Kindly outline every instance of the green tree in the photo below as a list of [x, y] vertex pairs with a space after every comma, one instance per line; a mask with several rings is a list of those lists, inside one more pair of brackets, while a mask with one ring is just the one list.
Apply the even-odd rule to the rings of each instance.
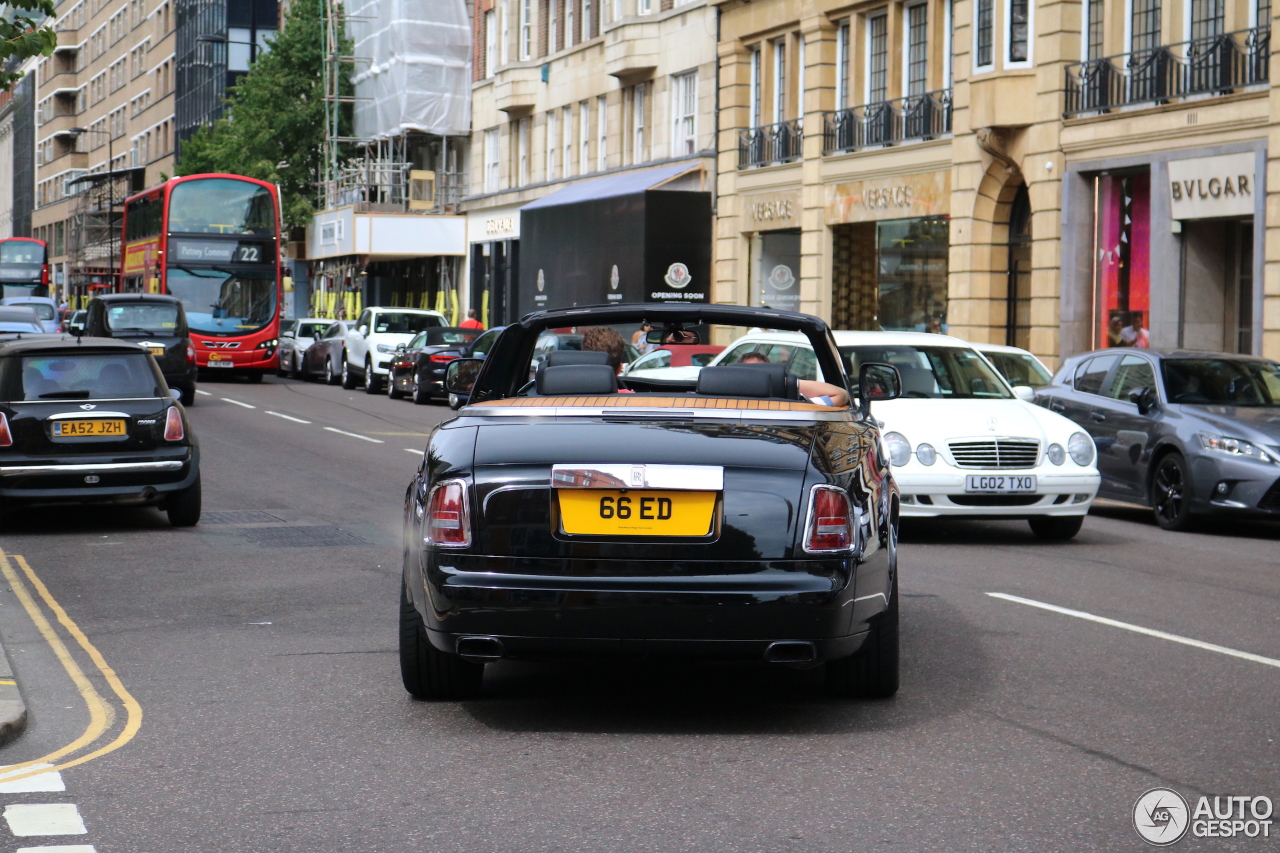
[[[51, 27], [41, 25], [46, 19], [54, 15], [55, 8], [53, 0], [10, 0], [6, 4], [8, 14], [0, 15], [0, 66], [11, 67], [10, 59], [14, 58], [18, 62], [37, 55], [50, 56], [57, 44], [56, 34]], [[6, 89], [22, 77], [21, 73], [14, 71], [1, 71], [0, 76], [0, 88]]]
[[282, 197], [282, 219], [285, 227], [302, 227], [310, 221], [316, 198], [316, 188], [322, 172], [326, 114], [323, 82], [324, 0], [294, 0], [279, 35], [232, 90], [225, 102], [224, 117], [202, 128], [183, 143], [177, 175], [219, 172], [238, 174], [278, 183]]

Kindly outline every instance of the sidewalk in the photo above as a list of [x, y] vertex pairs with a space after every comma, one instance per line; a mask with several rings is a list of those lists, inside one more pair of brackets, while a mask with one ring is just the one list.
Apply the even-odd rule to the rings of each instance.
[[19, 736], [25, 729], [27, 721], [27, 710], [19, 688], [14, 677], [7, 653], [0, 642], [0, 745], [10, 742]]

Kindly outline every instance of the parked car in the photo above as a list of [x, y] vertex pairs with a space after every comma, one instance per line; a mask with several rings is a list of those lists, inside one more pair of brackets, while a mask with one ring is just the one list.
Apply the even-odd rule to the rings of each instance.
[[[1030, 403], [1030, 388], [1019, 394], [967, 343], [954, 337], [916, 332], [834, 331], [834, 340], [841, 355], [849, 360], [851, 376], [862, 362], [885, 362], [898, 368], [902, 381], [902, 398], [878, 409], [886, 431], [884, 436], [902, 495], [903, 517], [1003, 518], [1027, 520], [1035, 535], [1050, 540], [1069, 539], [1079, 531], [1100, 484], [1093, 441], [1075, 425]], [[750, 352], [787, 367], [787, 371], [801, 379], [813, 379], [818, 365], [808, 341], [795, 333], [771, 331], [751, 333], [732, 342], [712, 365], [735, 364]]]
[[662, 347], [641, 355], [629, 363], [625, 372], [628, 376], [661, 379], [696, 378], [698, 370], [709, 363], [726, 348], [722, 346], [704, 345], [686, 345]]
[[986, 357], [1009, 384], [1014, 388], [1025, 387], [1036, 388], [1049, 384], [1052, 378], [1052, 372], [1034, 355], [1026, 350], [1011, 346], [981, 343], [975, 343], [971, 345]]
[[288, 322], [281, 332], [279, 350], [279, 373], [297, 378], [302, 376], [303, 359], [306, 351], [329, 327], [333, 321], [322, 318], [303, 318]]
[[60, 336], [0, 343], [0, 485], [0, 499], [5, 510], [43, 504], [72, 503], [146, 504], [163, 508], [174, 526], [195, 526], [201, 516], [201, 493], [198, 444], [175, 390], [167, 387], [157, 362], [145, 348], [131, 342], [106, 338]]
[[57, 319], [57, 304], [53, 298], [29, 296], [14, 296], [0, 299], [0, 306], [27, 307], [34, 311], [44, 332], [55, 333], [61, 331]]
[[448, 326], [444, 316], [438, 312], [420, 309], [376, 307], [365, 309], [352, 327], [348, 328], [342, 361], [342, 387], [352, 390], [362, 383], [366, 393], [378, 393], [389, 371], [397, 346], [408, 344], [416, 334], [430, 328]]
[[103, 295], [92, 299], [87, 310], [84, 334], [89, 336], [118, 338], [135, 342], [149, 351], [159, 365], [168, 387], [179, 389], [184, 406], [194, 405], [196, 395], [197, 376], [196, 353], [190, 337], [183, 303], [176, 297], [168, 295], [130, 293]]
[[[455, 359], [448, 369], [447, 390], [471, 395], [459, 416], [436, 427], [406, 496], [400, 636], [401, 674], [408, 693], [423, 699], [464, 698], [478, 691], [486, 661], [552, 655], [631, 655], [745, 660], [824, 667], [827, 687], [834, 696], [885, 697], [898, 690], [897, 494], [867, 398], [858, 407], [818, 405], [802, 400], [781, 370], [708, 367], [677, 396], [667, 391], [619, 393], [619, 378], [603, 352], [551, 351], [528, 383], [531, 355], [546, 329], [573, 325], [583, 308], [531, 313], [504, 330], [486, 359]], [[832, 386], [849, 387], [825, 324], [817, 318], [765, 309], [714, 305], [643, 304], [590, 307], [591, 323], [631, 329], [644, 319], [663, 334], [708, 324], [791, 328], [820, 349], [819, 372]], [[898, 380], [891, 367], [867, 365], [865, 385], [893, 398]]]
[[20, 306], [0, 307], [0, 334], [11, 334], [15, 333], [32, 334], [44, 334], [45, 330], [34, 311], [28, 306], [18, 305]]
[[67, 334], [80, 335], [84, 334], [84, 324], [88, 312], [84, 309], [78, 309], [65, 312], [62, 325], [62, 331]]
[[[387, 382], [388, 395], [395, 400], [407, 395], [417, 404], [425, 404], [446, 397], [443, 381], [448, 362], [460, 357], [470, 357], [473, 353], [472, 346], [481, 337], [488, 336], [488, 343], [492, 342], [500, 331], [455, 327], [437, 327], [419, 333], [392, 361]], [[476, 357], [482, 357], [487, 350], [487, 346], [480, 349]]]
[[335, 385], [341, 381], [343, 357], [348, 332], [354, 327], [354, 322], [347, 320], [331, 321], [324, 331], [303, 354], [302, 369], [303, 379], [323, 378], [328, 384]]
[[1102, 497], [1149, 506], [1161, 528], [1185, 531], [1205, 516], [1280, 518], [1280, 363], [1257, 357], [1197, 351], [1146, 349], [1108, 349], [1067, 358], [1049, 385], [1037, 391], [1036, 402], [1074, 421], [1092, 435], [1097, 445]]

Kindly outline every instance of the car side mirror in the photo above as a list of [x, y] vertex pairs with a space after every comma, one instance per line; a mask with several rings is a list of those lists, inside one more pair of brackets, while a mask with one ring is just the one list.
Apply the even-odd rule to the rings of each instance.
[[445, 388], [448, 393], [462, 395], [470, 395], [485, 359], [471, 358], [464, 359], [455, 359], [449, 363], [446, 371]]
[[294, 331], [290, 330], [286, 330], [281, 333], [281, 337], [286, 338], [296, 338]]
[[172, 398], [179, 401], [181, 400], [182, 392], [179, 388], [170, 388], [169, 393]]
[[1029, 402], [1034, 400], [1034, 389], [1030, 386], [1022, 385], [1013, 386], [1012, 390], [1017, 398]]
[[402, 353], [406, 351], [406, 345], [402, 343], [401, 344], [397, 344], [395, 348], [395, 352]]
[[1156, 396], [1153, 390], [1144, 386], [1132, 390], [1128, 396], [1129, 401], [1136, 405], [1140, 415], [1145, 415], [1155, 408], [1157, 403]]
[[891, 365], [883, 363], [868, 362], [861, 365], [859, 371], [858, 395], [860, 406], [860, 413], [864, 418], [870, 416], [870, 400], [891, 400], [901, 396], [901, 378], [896, 368]]

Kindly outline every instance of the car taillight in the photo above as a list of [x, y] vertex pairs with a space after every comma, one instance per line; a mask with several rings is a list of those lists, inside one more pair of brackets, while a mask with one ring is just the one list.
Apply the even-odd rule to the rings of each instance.
[[12, 446], [13, 441], [7, 418], [4, 413], [0, 413], [0, 447], [7, 447]]
[[827, 552], [847, 550], [853, 545], [854, 532], [852, 506], [846, 491], [833, 486], [817, 485], [812, 489], [809, 514], [805, 538], [804, 550], [808, 552]]
[[435, 354], [430, 356], [430, 361], [436, 363], [445, 363], [456, 359], [460, 356], [447, 354]]
[[175, 406], [171, 406], [168, 410], [165, 426], [164, 435], [164, 440], [169, 441], [177, 441], [182, 440], [185, 436], [185, 432], [182, 418], [179, 409]]
[[425, 525], [425, 538], [427, 543], [445, 547], [466, 547], [470, 545], [469, 515], [465, 482], [453, 479], [436, 485], [428, 495]]
[[187, 345], [186, 355], [188, 364], [196, 364], [196, 353], [193, 345]]

